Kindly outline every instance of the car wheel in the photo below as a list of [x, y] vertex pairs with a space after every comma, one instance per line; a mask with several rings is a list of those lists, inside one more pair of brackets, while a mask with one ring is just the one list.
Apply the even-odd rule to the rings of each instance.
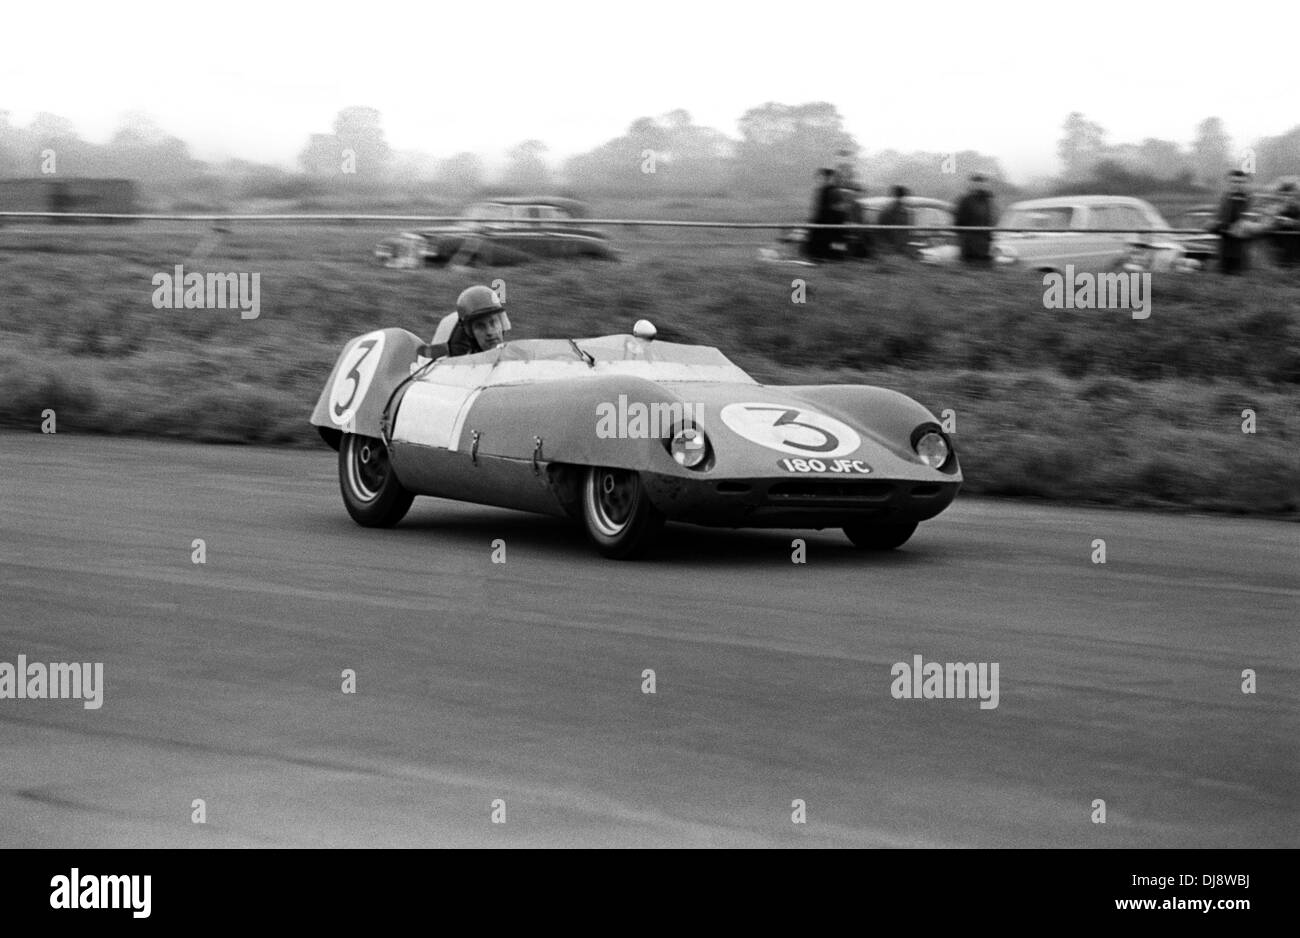
[[632, 470], [593, 467], [588, 469], [583, 484], [582, 519], [589, 538], [598, 551], [605, 556], [614, 559], [628, 559], [642, 554], [664, 523], [664, 516], [651, 502], [646, 494], [638, 473]]
[[889, 550], [899, 547], [909, 539], [918, 527], [916, 522], [910, 523], [886, 524], [859, 523], [844, 526], [843, 530], [857, 548], [867, 550]]
[[384, 442], [378, 439], [346, 433], [339, 448], [339, 472], [340, 486], [347, 511], [358, 524], [369, 527], [389, 527], [400, 521], [410, 508], [414, 495], [402, 487], [393, 471]]

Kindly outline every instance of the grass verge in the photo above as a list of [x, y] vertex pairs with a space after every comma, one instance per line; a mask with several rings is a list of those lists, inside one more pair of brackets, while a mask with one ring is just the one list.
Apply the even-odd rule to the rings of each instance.
[[[516, 337], [581, 336], [628, 331], [637, 317], [655, 320], [663, 337], [715, 345], [764, 383], [844, 382], [882, 384], [908, 393], [936, 412], [954, 411], [968, 491], [1084, 503], [1291, 515], [1300, 510], [1300, 421], [1295, 408], [1300, 377], [1300, 284], [1294, 274], [1262, 269], [1239, 281], [1208, 274], [1154, 276], [1152, 316], [1139, 322], [1123, 311], [1045, 310], [1041, 278], [1027, 272], [930, 269], [899, 261], [815, 268], [773, 266], [756, 261], [754, 246], [703, 248], [701, 232], [630, 246], [624, 262], [477, 270], [390, 271], [368, 263], [369, 247], [388, 230], [365, 226], [295, 228], [246, 224], [214, 241], [188, 226], [0, 231], [0, 424], [37, 430], [44, 410], [55, 409], [60, 432], [119, 433], [232, 443], [315, 444], [318, 437], [305, 421], [341, 344], [353, 334], [393, 324], [427, 335], [465, 285], [504, 279]], [[260, 273], [262, 315], [243, 321], [236, 310], [154, 310], [151, 277], [180, 263], [189, 271]], [[1255, 411], [1256, 433], [1241, 432], [1246, 409]]]

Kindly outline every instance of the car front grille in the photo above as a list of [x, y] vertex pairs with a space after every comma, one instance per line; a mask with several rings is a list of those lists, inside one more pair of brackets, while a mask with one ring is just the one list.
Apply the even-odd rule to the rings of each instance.
[[767, 496], [770, 504], [814, 504], [828, 502], [839, 502], [868, 503], [889, 501], [895, 490], [895, 483], [875, 480], [852, 481], [824, 480], [778, 481], [768, 489]]

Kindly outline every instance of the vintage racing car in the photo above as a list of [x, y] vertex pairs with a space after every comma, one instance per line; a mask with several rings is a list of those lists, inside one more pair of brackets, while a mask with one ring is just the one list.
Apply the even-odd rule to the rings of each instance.
[[339, 482], [347, 512], [362, 526], [392, 526], [405, 515], [417, 494], [563, 516], [581, 520], [593, 545], [604, 555], [621, 559], [642, 553], [665, 520], [726, 527], [842, 528], [854, 545], [868, 549], [895, 549], [951, 503], [963, 480], [953, 444], [929, 410], [891, 389], [853, 385], [764, 387], [712, 347], [655, 341], [656, 328], [642, 319], [632, 333], [593, 338], [516, 340], [482, 353], [436, 358], [434, 348], [406, 329], [387, 328], [356, 337], [344, 347], [316, 403], [311, 422], [338, 453]]

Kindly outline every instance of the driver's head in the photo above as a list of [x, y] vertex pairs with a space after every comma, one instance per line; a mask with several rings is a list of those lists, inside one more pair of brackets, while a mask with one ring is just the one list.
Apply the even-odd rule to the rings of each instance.
[[505, 341], [504, 334], [509, 327], [507, 318], [504, 312], [490, 314], [476, 318], [470, 324], [469, 329], [474, 340], [481, 350], [485, 351], [503, 345]]
[[478, 285], [466, 289], [460, 294], [456, 306], [460, 323], [480, 351], [485, 351], [505, 344], [505, 334], [511, 327], [508, 317], [496, 293], [486, 286]]

